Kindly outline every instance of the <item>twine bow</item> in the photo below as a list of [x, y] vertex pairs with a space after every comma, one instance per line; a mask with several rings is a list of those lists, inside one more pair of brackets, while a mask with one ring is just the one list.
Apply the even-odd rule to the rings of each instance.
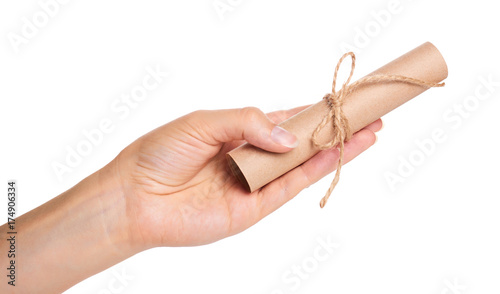
[[[312, 140], [315, 146], [321, 150], [327, 149], [338, 146], [339, 152], [339, 157], [337, 169], [334, 177], [325, 195], [321, 200], [320, 207], [323, 208], [339, 180], [340, 173], [343, 162], [344, 148], [344, 142], [349, 140], [352, 136], [352, 132], [350, 129], [348, 120], [343, 111], [343, 104], [346, 97], [350, 94], [358, 87], [365, 84], [379, 82], [399, 82], [412, 84], [427, 87], [441, 87], [445, 85], [444, 83], [435, 83], [404, 76], [387, 74], [369, 75], [349, 85], [351, 79], [355, 68], [355, 56], [353, 52], [348, 52], [343, 55], [338, 62], [335, 69], [332, 86], [332, 92], [327, 94], [323, 97], [329, 106], [330, 110], [313, 132], [312, 136]], [[340, 90], [336, 91], [337, 74], [344, 59], [350, 56], [352, 61], [350, 75], [343, 84]], [[334, 135], [332, 139], [326, 143], [322, 144], [318, 142], [318, 133], [331, 121], [334, 129]]]

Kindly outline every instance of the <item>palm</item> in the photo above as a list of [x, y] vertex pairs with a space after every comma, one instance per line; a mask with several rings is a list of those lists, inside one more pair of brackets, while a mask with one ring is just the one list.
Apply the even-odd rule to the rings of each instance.
[[[132, 145], [132, 149], [139, 149], [129, 187], [130, 194], [127, 198], [131, 214], [136, 227], [140, 228], [142, 237], [152, 246], [165, 245], [206, 244], [237, 233], [247, 228], [264, 216], [260, 208], [262, 194], [257, 191], [253, 193], [246, 192], [230, 173], [225, 158], [225, 153], [243, 143], [243, 141], [237, 141], [216, 145], [211, 145], [190, 136], [181, 140], [171, 130], [179, 127], [175, 121], [148, 134]], [[270, 118], [278, 122], [281, 120], [277, 114], [270, 114]], [[171, 228], [177, 228], [173, 233]]]

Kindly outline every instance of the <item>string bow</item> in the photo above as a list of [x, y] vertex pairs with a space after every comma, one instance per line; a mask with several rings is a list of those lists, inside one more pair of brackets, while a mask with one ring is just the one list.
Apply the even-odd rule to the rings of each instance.
[[[352, 52], [347, 52], [339, 60], [335, 69], [332, 86], [332, 92], [325, 95], [323, 98], [330, 108], [328, 112], [314, 131], [312, 135], [312, 140], [314, 145], [321, 150], [328, 149], [337, 146], [339, 150], [339, 157], [337, 169], [334, 177], [325, 195], [321, 200], [320, 205], [321, 209], [325, 206], [327, 201], [338, 182], [343, 162], [344, 150], [344, 142], [349, 140], [353, 135], [346, 117], [343, 111], [343, 105], [346, 97], [354, 91], [358, 87], [365, 84], [377, 82], [402, 82], [427, 87], [442, 87], [446, 83], [437, 83], [429, 82], [409, 77], [398, 75], [385, 74], [369, 75], [349, 85], [349, 83], [353, 75], [355, 67], [355, 54]], [[340, 90], [336, 91], [336, 85], [338, 72], [343, 60], [348, 57], [351, 57], [351, 70], [347, 79], [343, 84]], [[329, 142], [321, 144], [318, 139], [319, 132], [331, 121], [334, 129], [334, 135]]]

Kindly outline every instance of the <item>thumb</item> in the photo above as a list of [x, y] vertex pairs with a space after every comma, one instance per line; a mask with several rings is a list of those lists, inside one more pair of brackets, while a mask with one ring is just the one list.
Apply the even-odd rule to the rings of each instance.
[[272, 122], [262, 111], [254, 107], [245, 107], [247, 108], [220, 110], [202, 110], [194, 112], [187, 116], [188, 123], [199, 136], [201, 140], [207, 144], [214, 145], [237, 140], [244, 140], [253, 145], [271, 152], [286, 152], [296, 147], [298, 143], [296, 136]]

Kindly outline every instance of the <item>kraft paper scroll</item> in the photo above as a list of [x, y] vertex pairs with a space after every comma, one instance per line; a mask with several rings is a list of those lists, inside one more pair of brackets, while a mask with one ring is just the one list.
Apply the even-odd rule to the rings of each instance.
[[[253, 192], [301, 164], [320, 151], [312, 142], [312, 133], [321, 121], [329, 111], [329, 107], [324, 99], [281, 123], [280, 126], [296, 135], [298, 139], [299, 145], [288, 153], [275, 153], [266, 151], [248, 144], [243, 145], [231, 151], [227, 155], [228, 163], [234, 175], [248, 191]], [[396, 108], [428, 89], [424, 86], [400, 82], [391, 81], [366, 84], [359, 87], [344, 100], [343, 110], [352, 132], [356, 132]], [[446, 78], [448, 73], [446, 64], [442, 56], [435, 46], [427, 42], [368, 75], [387, 74], [394, 74], [436, 83], [440, 82]], [[322, 129], [317, 138], [322, 142], [327, 142], [333, 137], [335, 129], [327, 126]]]

